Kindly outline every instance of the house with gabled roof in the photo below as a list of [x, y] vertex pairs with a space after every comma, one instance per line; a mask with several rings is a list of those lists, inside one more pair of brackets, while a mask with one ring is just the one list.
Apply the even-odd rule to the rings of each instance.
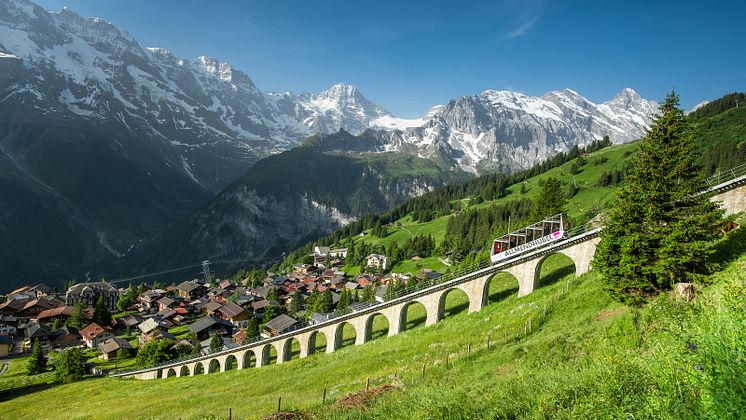
[[177, 291], [179, 296], [187, 300], [194, 300], [199, 298], [203, 296], [207, 293], [207, 288], [202, 284], [195, 280], [190, 281], [185, 281], [175, 287]]
[[114, 338], [114, 334], [112, 333], [110, 328], [102, 326], [94, 322], [79, 331], [87, 347], [92, 349], [97, 348], [100, 343], [110, 338]]
[[98, 357], [104, 360], [108, 360], [117, 356], [117, 353], [120, 349], [125, 351], [130, 352], [134, 350], [133, 346], [126, 340], [119, 338], [115, 337], [115, 338], [108, 339], [100, 343], [97, 347], [102, 354]]
[[299, 321], [285, 314], [282, 314], [265, 323], [262, 335], [267, 337], [274, 336], [278, 335], [287, 330], [299, 324]]

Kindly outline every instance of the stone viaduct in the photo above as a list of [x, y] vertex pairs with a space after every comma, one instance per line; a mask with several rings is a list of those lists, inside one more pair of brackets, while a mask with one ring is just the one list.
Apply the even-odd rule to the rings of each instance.
[[[407, 310], [412, 304], [421, 303], [427, 312], [425, 325], [432, 325], [444, 318], [446, 295], [457, 288], [465, 293], [469, 301], [468, 312], [480, 311], [488, 302], [490, 280], [497, 274], [504, 272], [512, 274], [517, 280], [519, 285], [518, 296], [524, 296], [530, 293], [537, 287], [541, 265], [548, 256], [557, 253], [566, 255], [574, 262], [576, 276], [588, 272], [602, 228], [597, 228], [575, 235], [544, 248], [523, 254], [511, 260], [494, 265], [485, 264], [463, 275], [406, 295], [373, 305], [364, 309], [333, 318], [320, 324], [310, 325], [232, 349], [183, 361], [178, 361], [132, 371], [113, 374], [111, 376], [144, 379], [187, 376], [225, 371], [232, 368], [242, 369], [268, 365], [272, 351], [276, 352], [276, 364], [290, 360], [293, 341], [297, 341], [300, 347], [299, 358], [304, 358], [314, 352], [317, 337], [321, 334], [326, 338], [326, 352], [331, 353], [341, 347], [343, 327], [347, 323], [355, 329], [356, 345], [364, 344], [371, 339], [374, 317], [383, 316], [388, 322], [388, 335], [392, 336], [406, 330]], [[706, 191], [713, 199], [722, 203], [726, 210], [726, 214], [733, 214], [746, 210], [746, 174], [712, 187]]]

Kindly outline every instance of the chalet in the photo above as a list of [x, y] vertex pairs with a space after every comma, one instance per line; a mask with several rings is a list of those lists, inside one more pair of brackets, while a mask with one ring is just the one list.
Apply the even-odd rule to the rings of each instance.
[[221, 301], [227, 299], [231, 294], [231, 292], [225, 289], [223, 289], [219, 287], [215, 287], [210, 289], [209, 288], [207, 295], [208, 297], [214, 300], [219, 300]]
[[19, 311], [23, 309], [26, 304], [30, 299], [23, 300], [19, 299], [8, 299], [0, 305], [0, 315], [15, 316]]
[[106, 282], [102, 281], [99, 282], [80, 283], [70, 287], [66, 293], [65, 302], [67, 306], [73, 306], [78, 302], [82, 302], [87, 307], [94, 307], [101, 297], [109, 310], [115, 310], [119, 295], [118, 289]]
[[68, 306], [64, 306], [55, 308], [44, 310], [37, 315], [37, 321], [42, 324], [51, 324], [58, 320], [62, 322], [66, 321], [71, 316], [73, 308]]
[[313, 266], [308, 264], [294, 264], [293, 267], [294, 272], [306, 275], [312, 272], [316, 272], [316, 267]]
[[237, 326], [245, 326], [247, 322], [251, 315], [243, 308], [232, 302], [228, 301], [219, 310], [222, 319], [229, 321]]
[[64, 326], [52, 332], [51, 344], [56, 347], [63, 349], [68, 347], [77, 346], [81, 344], [81, 336], [77, 329], [69, 326]]
[[218, 283], [218, 287], [225, 290], [230, 291], [234, 290], [236, 288], [236, 284], [231, 280], [229, 278]]
[[258, 300], [251, 303], [252, 308], [255, 314], [261, 316], [269, 305], [271, 304], [266, 300], [262, 299], [263, 300]]
[[158, 302], [161, 297], [161, 294], [153, 290], [149, 290], [142, 293], [139, 297], [140, 305], [144, 310], [149, 311], [158, 307]]
[[12, 337], [5, 335], [0, 335], [0, 359], [8, 356], [12, 348], [13, 348], [14, 340]]
[[138, 342], [143, 345], [152, 340], [165, 339], [175, 341], [176, 337], [164, 329], [154, 329], [149, 333], [145, 334], [141, 334], [138, 338]]
[[385, 271], [387, 267], [387, 257], [383, 255], [375, 254], [371, 254], [366, 257], [366, 268], [380, 269], [381, 271]]
[[37, 299], [38, 299], [45, 296], [51, 296], [53, 293], [53, 289], [50, 287], [42, 283], [41, 283], [27, 289], [27, 292], [33, 292], [35, 295]]
[[39, 298], [27, 302], [22, 309], [15, 314], [17, 316], [20, 318], [35, 318], [42, 312], [46, 310], [56, 308], [62, 306], [61, 302], [53, 299], [47, 298]]
[[28, 350], [32, 346], [34, 341], [39, 340], [40, 345], [49, 345], [52, 338], [53, 338], [52, 333], [48, 327], [35, 323], [30, 323], [26, 325], [25, 338], [23, 344], [23, 348]]
[[119, 318], [117, 318], [117, 322], [124, 328], [134, 328], [139, 324], [143, 322], [143, 317], [137, 315], [127, 314]]
[[230, 322], [208, 316], [201, 318], [189, 325], [189, 331], [195, 335], [200, 340], [204, 340], [208, 338], [212, 335], [218, 333], [222, 335], [227, 334], [232, 334], [233, 326]]
[[166, 309], [172, 308], [175, 306], [176, 302], [175, 300], [168, 297], [164, 297], [159, 300], [158, 301], [158, 309], [159, 311], [163, 311]]
[[219, 302], [215, 301], [211, 301], [204, 305], [203, 310], [206, 314], [206, 315], [211, 316], [218, 314], [218, 313], [220, 309], [224, 305]]
[[152, 333], [154, 330], [162, 328], [160, 324], [157, 320], [153, 318], [150, 318], [137, 325], [139, 330], [140, 330], [142, 334], [147, 334]]
[[236, 344], [240, 346], [247, 342], [248, 337], [247, 336], [247, 331], [246, 329], [242, 329], [237, 332], [233, 334], [233, 340]]
[[98, 349], [103, 353], [98, 357], [104, 360], [108, 360], [116, 357], [119, 350], [124, 350], [129, 353], [132, 352], [133, 348], [131, 344], [126, 340], [119, 338], [115, 337], [102, 342], [98, 345]]
[[285, 314], [282, 314], [264, 324], [264, 330], [261, 335], [269, 337], [278, 335], [287, 330], [291, 328], [299, 323], [299, 321]]
[[194, 300], [199, 298], [203, 296], [207, 293], [207, 289], [200, 282], [194, 281], [186, 281], [176, 286], [176, 290], [178, 291], [178, 295], [184, 299], [190, 300]]
[[[161, 321], [162, 322], [169, 321], [173, 321], [173, 320], [177, 314], [176, 310], [169, 308], [167, 308], [163, 310], [158, 312], [155, 317]], [[175, 322], [171, 322], [174, 323], [175, 325]]]
[[90, 324], [81, 330], [80, 329], [80, 333], [86, 346], [92, 349], [97, 348], [100, 343], [106, 340], [114, 337], [114, 335], [108, 327], [104, 327], [94, 322]]

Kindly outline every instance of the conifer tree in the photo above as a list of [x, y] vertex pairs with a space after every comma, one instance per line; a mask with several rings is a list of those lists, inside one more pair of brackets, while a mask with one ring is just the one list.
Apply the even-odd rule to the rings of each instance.
[[92, 320], [100, 325], [105, 327], [111, 325], [112, 316], [108, 308], [104, 302], [103, 297], [99, 297], [99, 298], [95, 306]]
[[38, 339], [35, 339], [33, 345], [32, 354], [27, 364], [27, 371], [29, 375], [36, 375], [42, 373], [46, 371], [47, 364], [47, 360], [41, 347]]
[[293, 294], [292, 299], [290, 306], [290, 314], [293, 316], [302, 310], [303, 299], [301, 294], [300, 291], [296, 290]]
[[533, 221], [539, 221], [545, 218], [565, 211], [566, 200], [565, 195], [562, 189], [562, 183], [554, 177], [550, 177], [545, 182], [538, 196], [533, 204], [531, 219]]
[[247, 338], [253, 338], [259, 336], [259, 325], [256, 317], [254, 316], [253, 316], [248, 320], [247, 324], [247, 328], [246, 334]]
[[214, 334], [211, 339], [209, 348], [211, 353], [213, 353], [221, 350], [223, 346], [223, 341], [222, 336], [218, 333], [219, 334]]
[[85, 311], [86, 309], [84, 302], [80, 300], [75, 303], [69, 319], [68, 324], [78, 329], [85, 327], [88, 323]]
[[342, 313], [346, 311], [349, 307], [350, 306], [351, 294], [348, 290], [344, 289], [340, 294], [340, 298], [337, 304], [337, 312]]
[[606, 287], [614, 299], [627, 304], [643, 304], [647, 298], [672, 287], [674, 283], [690, 280], [711, 252], [710, 243], [715, 234], [714, 226], [721, 220], [722, 211], [705, 196], [695, 194], [705, 189], [704, 174], [695, 164], [696, 156], [692, 130], [682, 110], [678, 108], [678, 96], [672, 91], [661, 106], [660, 112], [643, 141], [634, 162], [627, 175], [627, 183], [618, 194], [617, 206], [609, 213], [592, 266], [603, 275]]

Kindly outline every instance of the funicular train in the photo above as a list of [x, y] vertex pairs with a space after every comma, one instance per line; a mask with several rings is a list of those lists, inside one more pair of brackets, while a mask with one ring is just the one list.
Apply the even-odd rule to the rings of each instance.
[[509, 233], [494, 240], [491, 251], [491, 260], [493, 264], [518, 256], [528, 251], [540, 248], [566, 237], [566, 226], [563, 219], [563, 214], [560, 213], [518, 230]]

